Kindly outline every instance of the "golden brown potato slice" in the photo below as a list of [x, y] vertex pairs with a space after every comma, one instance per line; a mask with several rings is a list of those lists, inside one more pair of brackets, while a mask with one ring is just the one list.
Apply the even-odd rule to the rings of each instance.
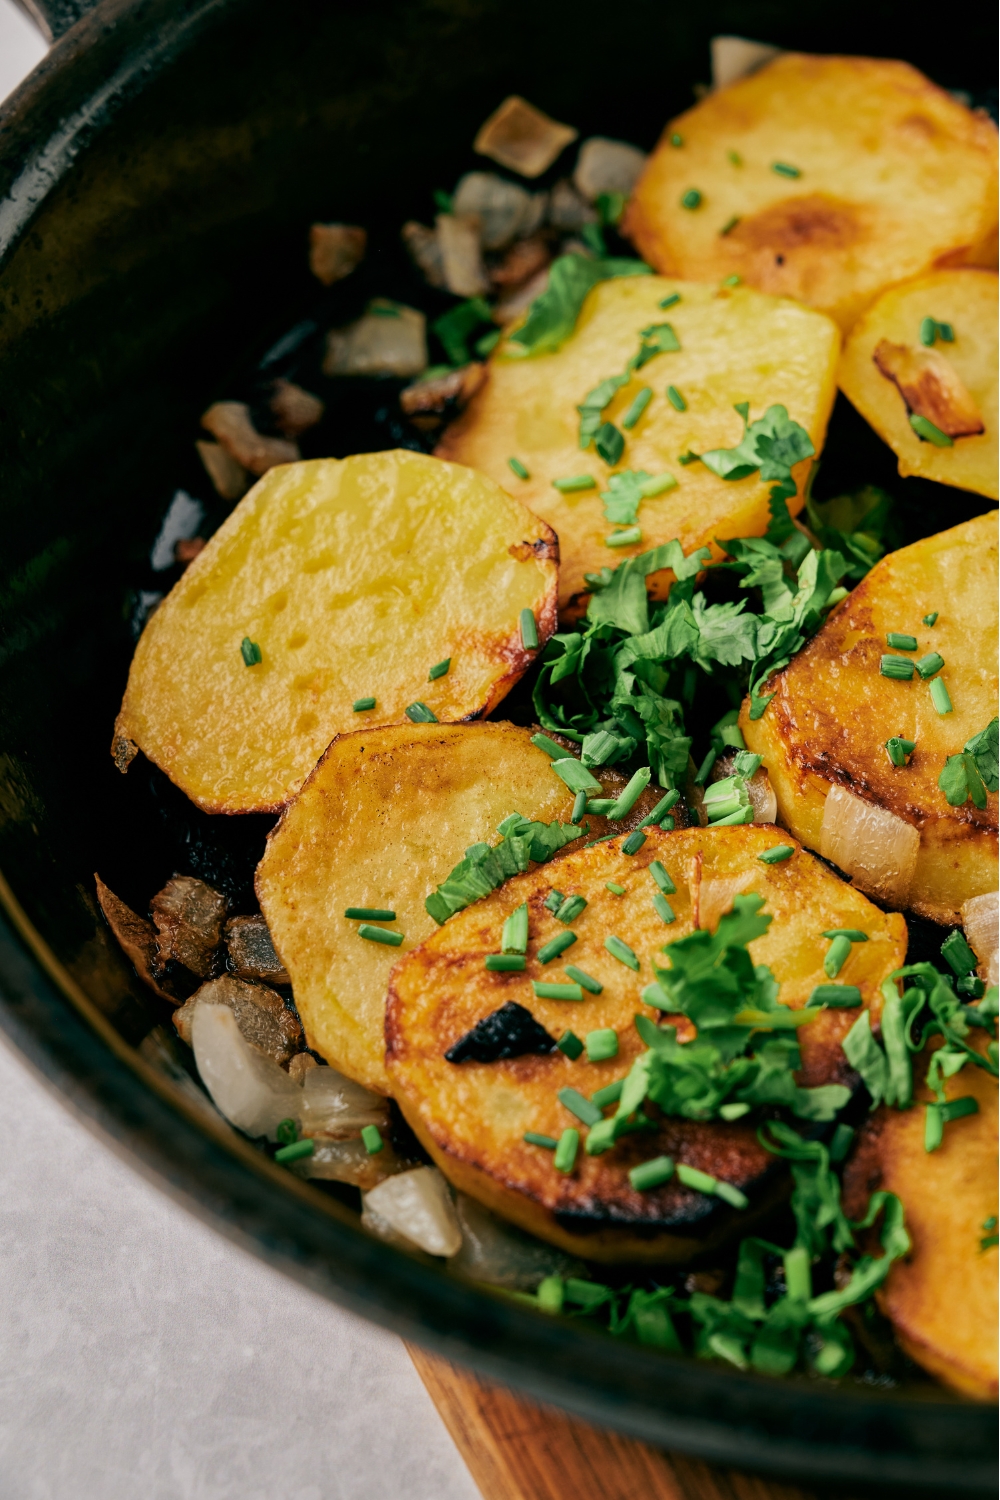
[[[557, 352], [516, 359], [502, 344], [490, 361], [488, 381], [442, 438], [437, 453], [489, 475], [553, 526], [560, 539], [560, 609], [587, 588], [583, 574], [618, 564], [622, 558], [678, 537], [685, 551], [707, 544], [719, 559], [715, 538], [763, 534], [769, 518], [770, 485], [755, 475], [736, 481], [723, 480], [701, 464], [680, 465], [679, 456], [738, 444], [744, 427], [733, 405], [749, 401], [751, 421], [777, 403], [807, 430], [818, 453], [834, 397], [839, 337], [829, 320], [804, 308], [742, 288], [720, 288], [641, 275], [600, 282], [587, 297], [572, 336]], [[618, 426], [642, 387], [650, 387], [654, 396], [630, 433], [617, 469], [673, 476], [677, 487], [643, 501], [637, 514], [643, 537], [632, 546], [609, 548], [604, 540], [618, 528], [605, 518], [600, 493], [608, 491], [609, 468], [592, 448], [580, 452], [578, 405], [606, 377], [620, 374], [641, 345], [641, 329], [669, 321], [681, 348], [655, 355], [617, 392], [603, 416]], [[590, 474], [597, 487], [563, 494], [552, 481]], [[516, 478], [508, 464], [513, 456], [529, 470], [529, 480]], [[668, 384], [676, 389], [687, 408], [679, 412], [665, 395]], [[668, 574], [649, 580], [655, 593], [665, 594]], [[809, 461], [793, 470], [801, 488]], [[660, 305], [674, 294], [681, 300], [664, 310]]]
[[[535, 657], [522, 643], [521, 611], [533, 613], [541, 646], [555, 626], [557, 551], [551, 531], [482, 476], [415, 452], [398, 451], [294, 464], [270, 471], [240, 503], [169, 594], [139, 638], [112, 750], [122, 770], [139, 747], [198, 805], [211, 812], [274, 811], [284, 805], [302, 783], [334, 736], [366, 723], [354, 700], [375, 698], [368, 722], [405, 723], [407, 706], [423, 702], [441, 722], [473, 718], [494, 708]], [[447, 658], [451, 669], [429, 682], [429, 669]]]
[[668, 124], [626, 210], [625, 228], [646, 260], [662, 273], [719, 280], [734, 273], [763, 291], [795, 298], [831, 314], [846, 332], [883, 288], [941, 265], [996, 265], [997, 132], [986, 116], [966, 108], [906, 63], [891, 60], [787, 53], [747, 78], [713, 94]]
[[[531, 732], [506, 722], [477, 725], [407, 725], [342, 736], [332, 745], [271, 836], [256, 878], [258, 895], [276, 949], [288, 970], [309, 1044], [333, 1066], [370, 1089], [391, 1092], [384, 1066], [384, 1011], [388, 975], [397, 958], [420, 943], [437, 927], [423, 903], [475, 842], [498, 843], [497, 825], [514, 810], [536, 821], [569, 823], [575, 797], [552, 771], [550, 757], [531, 743]], [[390, 928], [406, 935], [402, 949], [359, 938], [359, 922], [344, 918], [348, 906], [395, 911]], [[603, 769], [599, 777], [609, 796], [616, 796], [625, 782], [618, 772]], [[653, 794], [648, 792], [621, 826], [629, 828], [650, 809]], [[614, 829], [606, 819], [587, 817], [592, 837]]]
[[[386, 1062], [394, 1095], [424, 1145], [455, 1185], [533, 1233], [592, 1260], [682, 1261], [748, 1225], [754, 1207], [770, 1202], [780, 1174], [750, 1124], [666, 1119], [657, 1133], [628, 1135], [606, 1154], [588, 1157], [581, 1150], [571, 1176], [555, 1171], [551, 1152], [523, 1141], [525, 1130], [556, 1138], [577, 1122], [556, 1096], [567, 1086], [588, 1096], [625, 1075], [644, 1046], [633, 1024], [642, 996], [662, 944], [702, 925], [713, 928], [738, 892], [762, 895], [774, 920], [768, 933], [749, 945], [754, 962], [769, 964], [781, 983], [780, 1000], [797, 1009], [805, 1005], [814, 987], [825, 982], [826, 929], [856, 927], [868, 933], [869, 941], [855, 944], [838, 980], [860, 987], [863, 1003], [880, 1013], [879, 983], [905, 959], [906, 933], [902, 917], [883, 913], [800, 848], [784, 863], [764, 864], [756, 857], [782, 840], [773, 826], [651, 831], [638, 854], [626, 856], [618, 839], [565, 855], [555, 868], [541, 868], [510, 881], [484, 901], [457, 914], [392, 970], [386, 1019]], [[446, 1061], [443, 1053], [475, 1025], [510, 1000], [522, 1005], [557, 1040], [568, 1027], [582, 1039], [593, 1029], [612, 1027], [618, 1032], [619, 1056], [597, 1064], [556, 1052], [488, 1063]], [[626, 1174], [639, 1162], [665, 1153], [749, 1192], [752, 1212], [739, 1214], [673, 1180], [647, 1193], [633, 1189]], [[798, 1031], [803, 1061], [800, 1082], [809, 1087], [850, 1077], [840, 1044], [859, 1011], [830, 1009]], [[525, 900], [529, 907], [529, 956], [525, 972], [487, 972], [484, 957], [499, 950], [503, 921]], [[581, 893], [589, 904], [571, 928], [578, 940], [558, 959], [543, 966], [536, 957], [539, 947], [565, 929], [543, 904], [555, 884], [565, 894]], [[577, 1004], [534, 997], [532, 980], [567, 982], [564, 964], [577, 966], [605, 987]], [[678, 889], [668, 899], [677, 919], [667, 927], [651, 903], [657, 888], [647, 867], [658, 858]], [[620, 937], [641, 960], [636, 974], [603, 947], [609, 933]], [[680, 1040], [694, 1034], [689, 1023], [681, 1019]], [[626, 887], [624, 897], [607, 890], [607, 881]]]
[[[946, 759], [987, 726], [996, 713], [997, 517], [995, 511], [886, 556], [831, 615], [823, 629], [765, 689], [776, 694], [759, 720], [752, 721], [745, 702], [739, 723], [748, 746], [764, 757], [782, 823], [806, 844], [843, 868], [862, 889], [942, 923], [959, 924], [962, 903], [997, 888], [997, 794], [989, 794], [986, 807], [950, 806], [937, 782]], [[879, 674], [881, 656], [903, 656], [914, 662], [935, 651], [945, 660], [940, 672], [954, 710], [940, 715], [931, 699], [931, 679], [893, 680]], [[884, 746], [893, 735], [916, 744], [906, 766], [894, 766]], [[887, 645], [888, 632], [909, 633], [919, 642], [916, 652], [900, 652]], [[939, 616], [932, 628], [921, 623], [932, 612]]]
[[[906, 1354], [947, 1385], [967, 1396], [996, 1400], [998, 1388], [998, 1249], [979, 1246], [997, 1212], [998, 1089], [996, 1079], [970, 1063], [944, 1086], [949, 1099], [972, 1095], [980, 1111], [947, 1124], [941, 1146], [929, 1154], [924, 1147], [925, 1110], [919, 1106], [903, 1111], [881, 1107], [867, 1122], [844, 1173], [844, 1206], [849, 1217], [861, 1218], [872, 1192], [884, 1188], [900, 1197], [913, 1247], [909, 1256], [895, 1264], [877, 1298]], [[915, 1092], [919, 1102], [934, 1096], [923, 1086]]]
[[[998, 469], [998, 277], [990, 271], [969, 269], [938, 271], [886, 291], [859, 320], [846, 342], [838, 378], [845, 394], [897, 455], [900, 475], [918, 475], [996, 498], [1000, 492]], [[951, 447], [920, 439], [909, 420], [911, 414], [928, 419], [953, 440]], [[953, 341], [936, 337], [933, 347], [924, 347], [920, 341], [921, 327], [928, 318], [954, 334]]]

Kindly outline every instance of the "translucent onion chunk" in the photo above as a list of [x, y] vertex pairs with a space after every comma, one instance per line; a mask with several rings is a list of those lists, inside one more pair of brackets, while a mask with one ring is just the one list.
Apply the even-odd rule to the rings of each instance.
[[775, 794], [771, 786], [767, 771], [762, 766], [746, 783], [747, 793], [754, 810], [754, 823], [765, 823], [773, 824], [777, 816], [777, 803]]
[[550, 1275], [574, 1276], [587, 1274], [581, 1262], [508, 1223], [467, 1195], [459, 1193], [455, 1204], [462, 1237], [461, 1250], [449, 1261], [449, 1269], [473, 1280], [524, 1292], [534, 1292], [543, 1278]]
[[[363, 1224], [374, 1216], [421, 1249], [432, 1255], [447, 1257], [455, 1256], [462, 1247], [462, 1234], [446, 1180], [436, 1168], [420, 1167], [388, 1179], [363, 1196]], [[378, 1234], [377, 1222], [368, 1225]]]
[[904, 905], [913, 878], [919, 847], [919, 832], [887, 809], [865, 801], [839, 786], [833, 786], [826, 799], [820, 837], [820, 853], [849, 875], [858, 888], [897, 906]]
[[290, 1170], [303, 1177], [351, 1183], [365, 1192], [372, 1190], [385, 1179], [410, 1169], [413, 1163], [399, 1159], [387, 1140], [379, 1152], [370, 1155], [361, 1137], [339, 1138], [323, 1135], [312, 1136], [314, 1144], [313, 1154], [290, 1163]]
[[303, 1133], [309, 1135], [317, 1134], [338, 1135], [357, 1134], [365, 1125], [388, 1126], [388, 1102], [383, 1096], [369, 1091], [331, 1067], [315, 1067], [306, 1073], [302, 1086], [301, 1111]]
[[217, 1108], [234, 1125], [253, 1137], [265, 1135], [274, 1141], [278, 1123], [288, 1118], [301, 1122], [303, 1091], [274, 1060], [265, 1056], [244, 1040], [232, 1011], [224, 1006], [198, 1004], [191, 1021], [191, 1041], [199, 1074]]
[[992, 892], [971, 898], [962, 905], [961, 914], [965, 935], [979, 962], [980, 976], [991, 986], [1000, 983], [1000, 936], [997, 931], [1000, 926], [1000, 893]]

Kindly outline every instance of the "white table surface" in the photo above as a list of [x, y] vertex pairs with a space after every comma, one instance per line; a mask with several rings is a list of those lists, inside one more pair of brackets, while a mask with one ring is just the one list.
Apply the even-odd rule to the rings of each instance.
[[[56, 1101], [12, 1052], [0, 1045], [0, 1088], [7, 1138], [0, 1162], [0, 1497], [4, 1500], [478, 1500], [478, 1491], [399, 1340], [315, 1296], [215, 1234], [125, 1165]], [[11, 0], [0, 0], [0, 99], [7, 94], [44, 54], [44, 43]]]

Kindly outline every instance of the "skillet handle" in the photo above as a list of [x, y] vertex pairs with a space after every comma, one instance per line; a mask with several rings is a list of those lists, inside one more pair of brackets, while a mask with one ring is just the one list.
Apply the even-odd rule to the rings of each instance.
[[38, 28], [49, 43], [58, 39], [84, 16], [96, 7], [98, 0], [13, 0]]

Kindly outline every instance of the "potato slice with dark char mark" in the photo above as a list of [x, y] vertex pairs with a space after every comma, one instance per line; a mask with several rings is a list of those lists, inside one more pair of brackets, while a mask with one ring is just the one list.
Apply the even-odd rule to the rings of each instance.
[[[566, 1086], [588, 1096], [625, 1075], [644, 1048], [633, 1023], [642, 1006], [641, 991], [654, 977], [651, 961], [664, 943], [692, 931], [696, 905], [703, 923], [716, 923], [738, 890], [759, 893], [774, 920], [767, 934], [750, 945], [753, 961], [770, 965], [781, 984], [780, 1000], [797, 1009], [805, 1005], [815, 986], [829, 982], [822, 965], [830, 943], [821, 933], [835, 927], [859, 927], [870, 939], [855, 945], [837, 980], [857, 985], [874, 1017], [881, 1013], [880, 982], [905, 960], [906, 932], [902, 917], [883, 913], [800, 848], [784, 863], [764, 865], [757, 856], [783, 839], [773, 826], [651, 831], [637, 855], [625, 856], [619, 839], [564, 856], [556, 868], [541, 868], [509, 882], [490, 897], [460, 913], [393, 968], [386, 1017], [386, 1062], [392, 1090], [412, 1128], [453, 1184], [538, 1236], [591, 1260], [683, 1261], [741, 1231], [782, 1191], [783, 1171], [757, 1141], [755, 1124], [664, 1119], [657, 1133], [628, 1135], [606, 1154], [588, 1158], [581, 1147], [572, 1176], [556, 1172], [550, 1152], [524, 1142], [525, 1130], [555, 1137], [578, 1123], [556, 1096]], [[521, 1003], [556, 1039], [569, 1027], [583, 1039], [590, 1030], [612, 1026], [618, 1033], [619, 1056], [596, 1064], [562, 1055], [526, 1056], [489, 1064], [447, 1062], [445, 1050], [508, 999]], [[827, 1010], [799, 1030], [805, 1086], [853, 1080], [840, 1045], [859, 1011]], [[703, 1170], [746, 1191], [752, 1207], [742, 1214], [673, 1180], [645, 1194], [630, 1187], [628, 1169], [663, 1153]], [[529, 960], [522, 974], [486, 971], [484, 955], [498, 951], [504, 918], [525, 900], [530, 912]], [[557, 960], [542, 966], [536, 956], [539, 946], [565, 929], [543, 905], [551, 886], [587, 897], [588, 906], [571, 927], [578, 940]], [[534, 997], [532, 980], [566, 982], [564, 965], [574, 964], [603, 984], [603, 993], [572, 1003]], [[668, 898], [677, 920], [666, 926], [651, 903], [657, 887], [647, 867], [660, 859], [678, 889]], [[603, 948], [610, 933], [630, 944], [642, 964], [636, 975]], [[681, 1041], [694, 1034], [690, 1022], [676, 1017]], [[606, 890], [609, 879], [626, 887], [623, 898]]]
[[[988, 1236], [987, 1222], [997, 1214], [998, 1080], [971, 1063], [944, 1085], [948, 1099], [971, 1096], [977, 1100], [980, 1112], [946, 1124], [942, 1146], [929, 1154], [924, 1147], [925, 1110], [920, 1105], [934, 1097], [926, 1087], [916, 1088], [916, 1106], [905, 1111], [882, 1107], [867, 1121], [844, 1171], [844, 1208], [850, 1218], [862, 1217], [871, 1193], [884, 1188], [902, 1199], [912, 1252], [894, 1265], [877, 1295], [880, 1308], [892, 1322], [897, 1340], [909, 1356], [949, 1387], [974, 1399], [995, 1400], [998, 1392], [998, 1284], [996, 1247], [981, 1249], [980, 1240]], [[929, 1059], [924, 1053], [914, 1063], [922, 1069]]]
[[[785, 53], [755, 73], [715, 93], [669, 123], [627, 206], [624, 228], [646, 260], [664, 274], [719, 281], [734, 273], [762, 291], [795, 298], [830, 314], [846, 332], [883, 288], [941, 265], [996, 265], [997, 134], [986, 115], [971, 111], [908, 64], [894, 60]], [[696, 208], [681, 203], [691, 188], [702, 194]]]
[[[441, 722], [467, 719], [491, 712], [536, 657], [521, 642], [521, 612], [531, 610], [542, 647], [555, 626], [558, 548], [552, 531], [480, 474], [414, 452], [398, 451], [288, 465], [270, 471], [237, 506], [157, 610], [138, 642], [112, 750], [122, 770], [138, 746], [199, 806], [210, 812], [277, 811], [298, 789], [335, 735], [360, 727], [354, 700], [375, 697], [370, 723], [406, 723], [406, 707], [423, 701]], [[248, 666], [240, 650], [245, 637], [259, 649], [261, 660]], [[429, 667], [450, 656], [449, 673], [429, 683]]]
[[[997, 518], [995, 511], [886, 556], [834, 611], [821, 631], [765, 689], [776, 694], [759, 719], [752, 721], [745, 701], [739, 722], [749, 749], [761, 754], [777, 799], [779, 820], [808, 846], [833, 859], [864, 889], [873, 889], [862, 867], [854, 868], [826, 842], [823, 822], [832, 788], [884, 811], [918, 835], [911, 877], [882, 895], [940, 923], [959, 924], [964, 901], [997, 888], [997, 793], [989, 794], [986, 808], [950, 806], [937, 782], [945, 760], [985, 727], [996, 712]], [[894, 653], [885, 640], [891, 630], [914, 634], [919, 649], [906, 655], [913, 660], [937, 651], [954, 711], [938, 715], [925, 680], [899, 681], [880, 676], [880, 656]], [[891, 735], [916, 743], [907, 766], [894, 767], [884, 747]], [[933, 628], [922, 625], [924, 615], [939, 613]]]
[[[531, 743], [531, 730], [492, 721], [479, 725], [404, 725], [344, 736], [334, 742], [271, 836], [256, 876], [257, 892], [276, 948], [286, 965], [309, 1042], [333, 1066], [370, 1089], [392, 1092], [384, 1066], [384, 1007], [389, 972], [399, 953], [409, 951], [436, 929], [423, 903], [475, 842], [498, 843], [497, 826], [511, 811], [544, 823], [570, 821], [575, 797], [552, 771], [550, 757]], [[397, 914], [388, 926], [406, 935], [402, 950], [359, 938], [358, 923], [344, 918], [346, 907], [389, 909]], [[592, 815], [584, 819], [594, 836], [636, 824], [663, 793], [647, 791], [619, 826]], [[598, 777], [607, 795], [616, 796], [626, 783], [618, 771], [602, 769]]]

